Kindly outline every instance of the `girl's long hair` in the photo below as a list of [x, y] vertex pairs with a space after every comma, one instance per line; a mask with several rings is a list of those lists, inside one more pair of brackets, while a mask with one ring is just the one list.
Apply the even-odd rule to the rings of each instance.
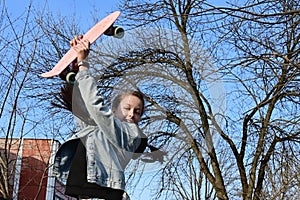
[[72, 112], [72, 96], [73, 86], [67, 83], [66, 82], [62, 88], [61, 86], [60, 93], [56, 94], [55, 97], [55, 102], [53, 101], [50, 103], [54, 106], [60, 108], [65, 109], [71, 112]]

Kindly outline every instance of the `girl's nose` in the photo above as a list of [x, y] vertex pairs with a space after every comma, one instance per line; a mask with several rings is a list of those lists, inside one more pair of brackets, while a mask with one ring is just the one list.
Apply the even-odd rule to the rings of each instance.
[[132, 109], [130, 109], [128, 113], [128, 116], [132, 118], [133, 116], [134, 110]]

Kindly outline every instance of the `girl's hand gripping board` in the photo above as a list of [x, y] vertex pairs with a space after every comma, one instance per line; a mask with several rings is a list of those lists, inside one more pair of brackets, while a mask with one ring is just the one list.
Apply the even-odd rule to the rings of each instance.
[[[124, 30], [122, 28], [118, 27], [113, 27], [114, 22], [115, 22], [120, 15], [120, 11], [117, 11], [107, 16], [90, 29], [83, 37], [83, 39], [89, 40], [90, 44], [94, 43], [99, 37], [103, 34], [111, 36], [114, 36], [118, 38], [122, 38], [124, 34]], [[77, 57], [77, 52], [71, 48], [59, 61], [54, 67], [51, 71], [41, 74], [42, 77], [49, 78], [56, 76], [57, 76], [65, 70]]]

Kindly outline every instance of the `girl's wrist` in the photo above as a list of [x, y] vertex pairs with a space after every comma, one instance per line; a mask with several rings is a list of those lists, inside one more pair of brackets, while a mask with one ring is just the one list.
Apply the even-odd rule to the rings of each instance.
[[90, 69], [89, 68], [89, 62], [86, 60], [82, 60], [78, 62], [77, 65], [79, 67], [79, 71], [86, 70]]

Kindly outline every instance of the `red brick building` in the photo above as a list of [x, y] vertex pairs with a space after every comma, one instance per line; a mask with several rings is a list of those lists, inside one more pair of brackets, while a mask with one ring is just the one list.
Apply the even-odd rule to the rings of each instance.
[[[58, 200], [75, 199], [64, 195], [64, 184], [56, 178], [52, 176], [52, 167], [55, 153], [60, 145], [59, 141], [47, 139], [0, 139], [0, 145], [1, 159], [3, 160], [7, 159], [9, 163], [10, 172], [12, 172], [11, 176], [7, 176], [9, 180], [9, 193], [13, 200], [30, 200], [34, 199], [39, 200]], [[1, 174], [1, 176], [5, 176], [5, 174]], [[0, 199], [2, 197], [0, 192]], [[5, 177], [1, 178], [5, 180]]]

